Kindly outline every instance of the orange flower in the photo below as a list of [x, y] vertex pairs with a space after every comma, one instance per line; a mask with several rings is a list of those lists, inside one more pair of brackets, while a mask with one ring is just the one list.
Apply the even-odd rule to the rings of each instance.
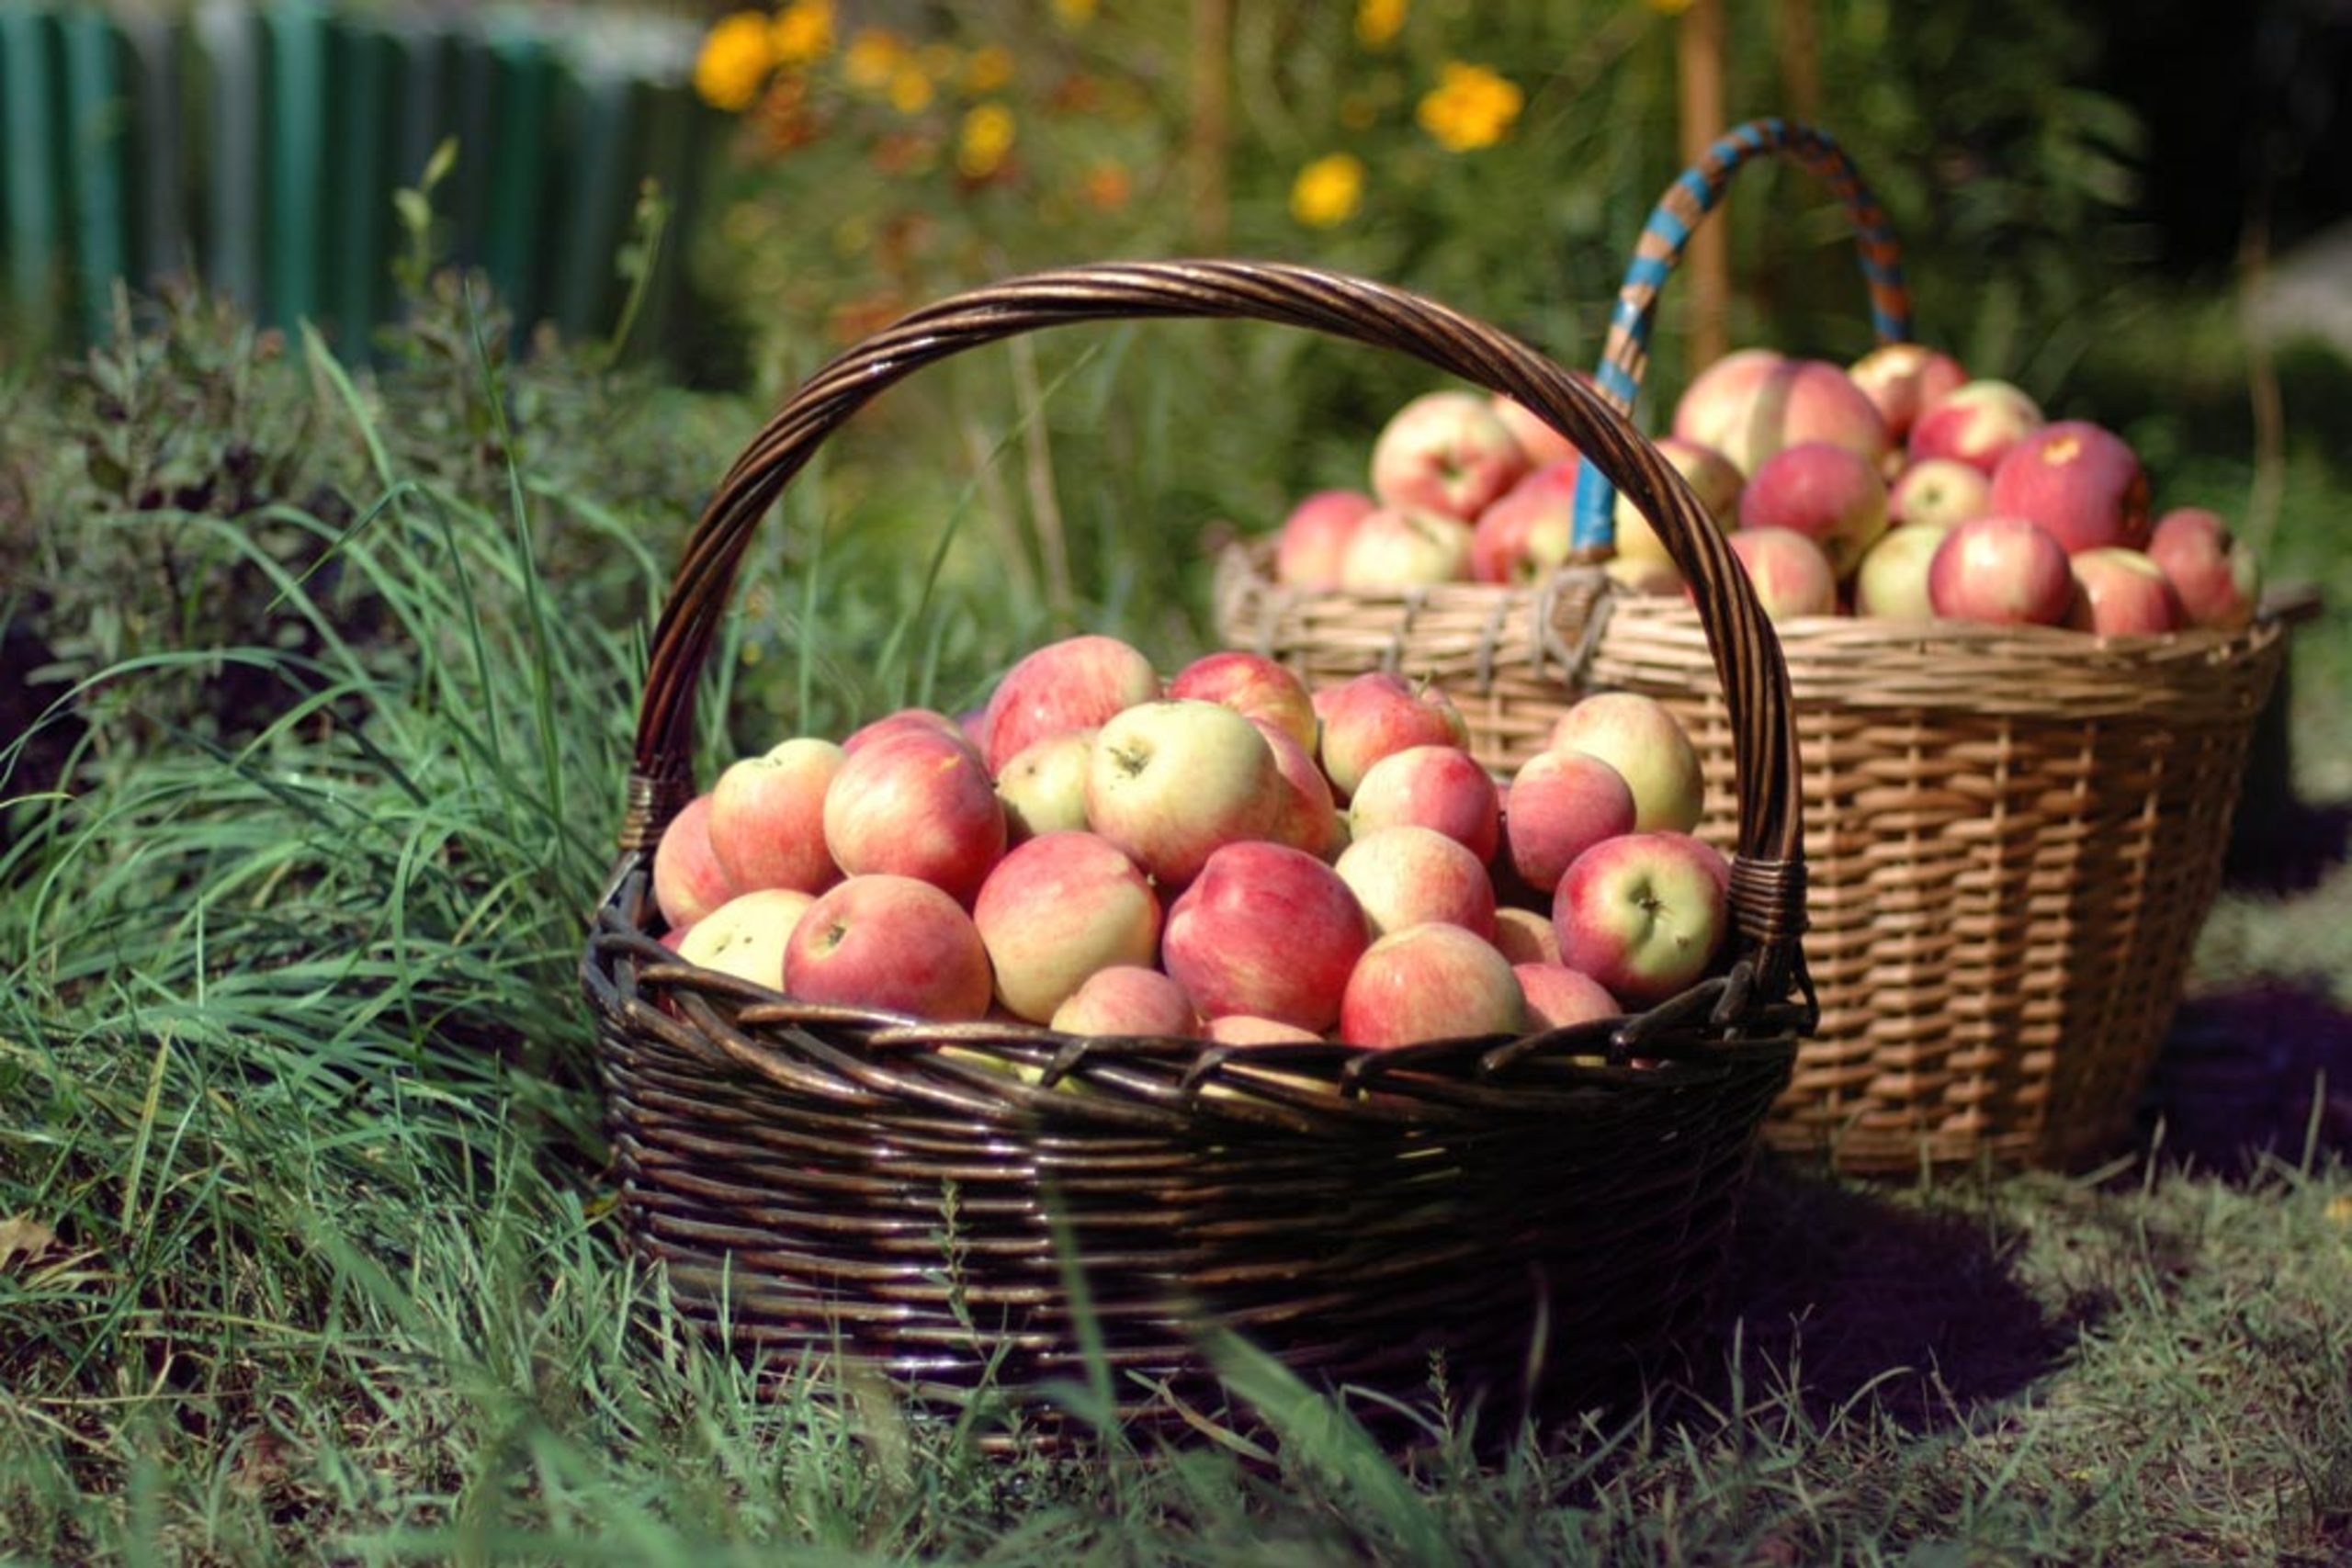
[[976, 105], [966, 113], [960, 129], [956, 154], [957, 170], [967, 178], [982, 181], [1000, 171], [1015, 138], [1017, 128], [1012, 113], [1002, 103], [992, 100]]
[[1015, 67], [1015, 58], [1010, 50], [1001, 45], [990, 44], [975, 51], [968, 58], [965, 70], [965, 87], [975, 95], [983, 95], [1001, 89], [1012, 80]]
[[1401, 30], [1409, 9], [1409, 0], [1359, 0], [1354, 24], [1357, 39], [1364, 48], [1383, 49], [1392, 42]]
[[695, 91], [707, 104], [732, 113], [750, 107], [776, 62], [768, 17], [757, 11], [741, 11], [727, 16], [714, 24], [704, 40], [694, 69], [693, 81]]
[[1441, 67], [1439, 85], [1422, 97], [1417, 110], [1418, 122], [1449, 151], [1458, 152], [1481, 149], [1500, 141], [1523, 107], [1523, 96], [1519, 86], [1485, 66], [1449, 61]]
[[1295, 220], [1312, 228], [1331, 228], [1354, 214], [1360, 203], [1365, 173], [1363, 164], [1351, 154], [1338, 152], [1317, 159], [1304, 166], [1293, 184], [1289, 207]]
[[831, 0], [796, 0], [777, 13], [771, 26], [771, 45], [777, 63], [788, 67], [807, 64], [824, 56], [832, 48], [834, 21]]

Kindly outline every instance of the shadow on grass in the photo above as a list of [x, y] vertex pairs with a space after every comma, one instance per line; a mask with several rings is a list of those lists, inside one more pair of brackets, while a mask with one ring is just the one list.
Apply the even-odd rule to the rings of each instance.
[[2352, 1014], [2316, 987], [2269, 978], [2184, 1000], [2153, 1077], [2143, 1125], [2160, 1161], [2228, 1174], [2248, 1173], [2267, 1156], [2292, 1164], [2332, 1156], [2352, 1159]]

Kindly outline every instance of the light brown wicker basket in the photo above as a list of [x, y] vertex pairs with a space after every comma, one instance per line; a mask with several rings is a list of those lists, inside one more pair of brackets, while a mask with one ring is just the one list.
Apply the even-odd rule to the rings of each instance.
[[[2216, 892], [2249, 739], [2286, 652], [2284, 622], [2267, 614], [2246, 631], [2102, 641], [2073, 631], [1819, 618], [1778, 626], [1796, 707], [1810, 885], [1806, 951], [1824, 1011], [1765, 1130], [1775, 1145], [1824, 1153], [1849, 1171], [1892, 1172], [1984, 1160], [2002, 1166], [2079, 1167], [2110, 1152], [2126, 1132], [2178, 999], [2194, 941]], [[1539, 748], [1561, 711], [1586, 689], [1622, 688], [1657, 696], [1690, 728], [1710, 777], [1704, 835], [1719, 842], [1728, 824], [1726, 718], [1691, 608], [1678, 599], [1620, 594], [1594, 565], [1573, 566], [1535, 589], [1453, 584], [1410, 595], [1296, 594], [1273, 582], [1267, 543], [1244, 541], [1219, 559], [1216, 606], [1224, 639], [1269, 653], [1319, 681], [1382, 666], [1439, 682], [1466, 714], [1480, 759], [1508, 772]], [[1831, 173], [1865, 233], [1876, 210], [1833, 146], [1816, 131], [1770, 122], [1743, 129], [1671, 189], [1651, 234], [1686, 234], [1744, 157], [1783, 150]], [[1643, 361], [1641, 324], [1680, 242], [1646, 243], [1622, 297], [1600, 384], [1623, 407]], [[1869, 256], [1874, 307], [1900, 287], [1881, 235]]]

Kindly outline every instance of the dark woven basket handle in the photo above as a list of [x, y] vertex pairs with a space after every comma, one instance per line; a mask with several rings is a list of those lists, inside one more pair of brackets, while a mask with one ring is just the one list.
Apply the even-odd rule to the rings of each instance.
[[[1907, 342], [1911, 334], [1910, 302], [1902, 276], [1899, 249], [1883, 212], [1846, 154], [1825, 131], [1804, 124], [1763, 118], [1732, 129], [1671, 184], [1648, 218], [1619, 293], [1595, 378], [1604, 397], [1621, 410], [1631, 412], [1645, 372], [1656, 300], [1690, 236], [1718, 203], [1736, 170], [1758, 152], [1786, 155], [1823, 178], [1846, 205], [1854, 229], [1875, 332], [1880, 343]], [[1582, 552], [1603, 555], [1612, 544], [1614, 490], [1589, 461], [1580, 468], [1573, 528], [1573, 544]]]
[[1431, 300], [1366, 280], [1283, 264], [1216, 260], [1081, 266], [1022, 276], [944, 299], [910, 314], [842, 354], [800, 386], [756, 434], [719, 485], [688, 540], [652, 640], [622, 840], [624, 852], [647, 850], [690, 795], [695, 693], [751, 534], [819, 446], [865, 403], [919, 367], [1004, 338], [1048, 327], [1132, 318], [1245, 318], [1298, 326], [1399, 352], [1523, 403], [1577, 444], [1652, 522], [1693, 590], [1733, 721], [1740, 817], [1732, 905], [1768, 998], [1785, 996], [1794, 970], [1803, 902], [1797, 760], [1787, 678], [1779, 645], [1741, 568], [1679, 476], [1616, 409], [1558, 366], [1517, 339]]

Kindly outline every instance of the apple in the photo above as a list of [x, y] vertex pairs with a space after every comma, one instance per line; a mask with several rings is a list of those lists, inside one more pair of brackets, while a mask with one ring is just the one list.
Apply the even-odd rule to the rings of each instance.
[[654, 902], [663, 919], [673, 928], [694, 924], [728, 900], [736, 891], [712, 850], [707, 826], [712, 799], [707, 791], [690, 800], [667, 824], [653, 851], [651, 875]]
[[1931, 621], [1936, 617], [1928, 590], [1929, 565], [1949, 527], [1913, 523], [1893, 528], [1864, 556], [1854, 581], [1854, 614], [1859, 616], [1915, 622]]
[[1282, 783], [1280, 804], [1263, 835], [1270, 840], [1301, 850], [1327, 862], [1336, 857], [1347, 840], [1347, 823], [1337, 809], [1329, 781], [1310, 752], [1288, 734], [1264, 719], [1252, 719], [1272, 748]]
[[1317, 741], [1317, 722], [1308, 688], [1295, 672], [1273, 660], [1248, 651], [1226, 650], [1206, 655], [1183, 667], [1168, 682], [1164, 695], [1220, 703], [1253, 719], [1264, 720], [1286, 733], [1311, 752]]
[[2068, 561], [2077, 592], [2065, 625], [2103, 637], [2141, 637], [2166, 635], [2188, 624], [2179, 595], [2160, 567], [2145, 552], [2123, 547], [2098, 547], [2075, 552]]
[[1688, 586], [1678, 569], [1668, 562], [1613, 558], [1604, 565], [1604, 571], [1626, 592], [1638, 596], [1662, 596], [1687, 595]]
[[1668, 829], [1688, 832], [1699, 823], [1704, 807], [1705, 787], [1699, 752], [1671, 711], [1655, 698], [1631, 692], [1607, 692], [1589, 694], [1570, 706], [1555, 723], [1546, 749], [1584, 752], [1611, 764], [1631, 789], [1636, 807], [1635, 829], [1643, 831]]
[[1721, 856], [1688, 834], [1636, 833], [1605, 840], [1584, 852], [1564, 875], [1555, 893], [1553, 914], [1563, 964], [1592, 977], [1625, 1005], [1656, 1004], [1688, 987], [1707, 974], [1728, 926], [1727, 873], [1707, 863]]
[[1838, 579], [1829, 556], [1812, 537], [1792, 529], [1768, 526], [1743, 527], [1735, 531], [1728, 541], [1747, 573], [1767, 616], [1777, 624], [1802, 617], [1835, 615], [1838, 611]]
[[1727, 455], [1730, 439], [1746, 417], [1766, 379], [1786, 360], [1786, 356], [1770, 348], [1749, 347], [1733, 351], [1711, 362], [1693, 378], [1677, 401], [1670, 423], [1670, 436]]
[[1340, 563], [1340, 587], [1350, 592], [1388, 592], [1464, 580], [1468, 578], [1474, 532], [1469, 523], [1437, 512], [1384, 505], [1363, 518], [1351, 536]]
[[870, 1009], [939, 1021], [975, 1021], [989, 1012], [993, 988], [987, 953], [972, 919], [954, 897], [929, 883], [901, 874], [854, 874], [820, 896], [802, 915], [785, 950], [785, 990], [802, 1001]]
[[1247, 1014], [1227, 1014], [1209, 1020], [1204, 1029], [1204, 1037], [1215, 1043], [1231, 1045], [1251, 1045], [1283, 1043], [1318, 1043], [1325, 1038], [1320, 1033], [1291, 1024]]
[[1566, 563], [1573, 544], [1574, 502], [1580, 463], [1573, 458], [1533, 470], [1478, 513], [1473, 526], [1468, 568], [1471, 581], [1494, 584], [1527, 584], [1542, 581]]
[[778, 990], [784, 990], [784, 957], [790, 936], [817, 896], [805, 890], [770, 887], [740, 894], [695, 922], [679, 941], [675, 951], [688, 962]]
[[1510, 863], [1518, 877], [1528, 888], [1548, 897], [1569, 864], [1596, 841], [1635, 830], [1638, 811], [1633, 790], [1618, 769], [1604, 758], [1581, 751], [1551, 749], [1528, 759], [1513, 775], [1503, 826]]
[[2225, 520], [2208, 508], [2186, 507], [2170, 510], [2156, 521], [2146, 551], [2170, 581], [2178, 594], [2188, 625], [2227, 631], [2241, 630], [2252, 622], [2259, 599], [2260, 567], [2250, 547], [2234, 537]]
[[1366, 771], [1351, 796], [1348, 814], [1351, 835], [1358, 840], [1384, 827], [1409, 824], [1430, 828], [1464, 845], [1483, 864], [1494, 855], [1499, 838], [1499, 795], [1493, 778], [1466, 752], [1451, 744], [1412, 747], [1382, 758]]
[[1338, 587], [1346, 544], [1360, 520], [1378, 505], [1371, 495], [1354, 490], [1334, 489], [1315, 491], [1297, 502], [1277, 530], [1274, 563], [1274, 581], [1283, 585], [1308, 592], [1327, 592]]
[[2046, 531], [2027, 519], [1991, 515], [1957, 525], [1943, 536], [1929, 562], [1928, 590], [1931, 607], [1938, 617], [1997, 625], [2062, 625], [2076, 592], [2064, 547]]
[[1986, 507], [1989, 513], [2024, 517], [2040, 525], [2071, 553], [2103, 547], [2142, 547], [2147, 541], [2151, 526], [2148, 479], [2136, 454], [2120, 436], [2090, 422], [2069, 420], [2047, 424], [2022, 437], [1993, 471]]
[[1757, 468], [1740, 494], [1739, 515], [1742, 529], [1781, 527], [1804, 535], [1821, 547], [1838, 581], [1845, 581], [1888, 526], [1888, 491], [1873, 462], [1845, 447], [1824, 442], [1805, 442], [1784, 447]]
[[1090, 975], [1117, 964], [1150, 964], [1157, 953], [1161, 923], [1160, 903], [1140, 869], [1111, 842], [1089, 831], [1055, 831], [1032, 839], [1010, 851], [988, 875], [972, 907], [973, 919], [990, 960], [997, 998], [1012, 1015], [1034, 1021], [1046, 1021]]
[[1931, 457], [1911, 461], [1902, 469], [1889, 493], [1888, 510], [1891, 520], [1899, 525], [1944, 528], [1988, 513], [1990, 477], [1974, 466], [1956, 458]]
[[1214, 851], [1226, 844], [1263, 836], [1283, 807], [1284, 786], [1271, 744], [1252, 720], [1220, 704], [1182, 698], [1152, 701], [1128, 707], [1103, 723], [1090, 758], [1086, 786], [1088, 825], [1134, 859], [1163, 888], [1181, 886], [1197, 874]]
[[850, 734], [840, 745], [844, 755], [851, 755], [876, 740], [910, 730], [933, 733], [973, 747], [977, 755], [980, 750], [959, 718], [931, 709], [917, 707], [901, 708], [868, 723]]
[[1547, 914], [1518, 907], [1505, 906], [1498, 908], [1495, 946], [1515, 965], [1532, 964], [1557, 964], [1559, 957], [1557, 935]]
[[1331, 866], [1301, 851], [1260, 840], [1227, 845], [1213, 853], [1191, 886], [1170, 907], [1161, 945], [1161, 966], [1179, 982], [1204, 1019], [1244, 1013], [1320, 1033], [1335, 1023], [1346, 981], [1372, 936], [1354, 895]]
[[873, 741], [842, 761], [822, 800], [821, 841], [842, 871], [850, 874], [888, 874], [915, 877], [936, 886], [967, 907], [1005, 850], [1009, 832], [1006, 813], [987, 771], [969, 749], [957, 741], [911, 729]]
[[1441, 921], [1459, 925], [1489, 942], [1494, 938], [1497, 902], [1494, 886], [1484, 862], [1457, 841], [1434, 829], [1411, 824], [1381, 828], [1352, 840], [1331, 868], [1353, 894], [1375, 936], [1423, 923]]
[[1086, 828], [1085, 783], [1098, 728], [1057, 731], [1036, 739], [1008, 761], [997, 776], [996, 789], [1006, 816], [1009, 842], [1018, 842], [1050, 832]]
[[1452, 389], [1427, 393], [1410, 400], [1394, 413], [1375, 439], [1371, 460], [1372, 491], [1391, 509], [1435, 513], [1465, 523], [1511, 487], [1528, 469], [1528, 457], [1487, 395]]
[[1038, 738], [1059, 731], [1099, 727], [1120, 711], [1160, 695], [1159, 675], [1143, 652], [1118, 639], [1100, 635], [1081, 635], [1045, 645], [1019, 659], [991, 692], [983, 723], [989, 739], [983, 752], [990, 776], [998, 775], [1012, 757]]
[[1527, 1004], [1510, 964], [1487, 942], [1455, 924], [1430, 922], [1387, 933], [1367, 948], [1347, 980], [1340, 1009], [1340, 1038], [1358, 1045], [1385, 1047], [1435, 1040], [1522, 1033], [1527, 1022]]
[[1553, 1029], [1623, 1016], [1625, 1010], [1603, 985], [1590, 976], [1555, 962], [1514, 963], [1513, 968], [1526, 1000], [1531, 1029]]
[[1047, 1026], [1057, 1032], [1071, 1034], [1166, 1038], [1198, 1038], [1202, 1027], [1191, 1001], [1179, 983], [1160, 970], [1139, 964], [1123, 964], [1102, 968], [1087, 977], [1054, 1012]]
[[1910, 431], [1907, 452], [1911, 461], [1941, 457], [1967, 462], [1990, 477], [2015, 445], [2045, 423], [2041, 409], [2029, 395], [2011, 383], [1982, 378], [1966, 383], [1923, 408]]
[[[1548, 466], [1577, 461], [1581, 455], [1574, 443], [1540, 415], [1504, 393], [1494, 393], [1489, 405], [1515, 440], [1529, 470], [1539, 469]], [[1577, 379], [1590, 386], [1590, 377], [1583, 371], [1571, 371]]]
[[[1736, 523], [1744, 479], [1738, 468], [1714, 448], [1672, 435], [1659, 438], [1654, 445], [1688, 484], [1710, 518], [1727, 533]], [[1679, 592], [1682, 585], [1679, 569], [1647, 518], [1631, 500], [1621, 494], [1614, 502], [1613, 529], [1616, 559], [1611, 563], [1613, 576], [1618, 564], [1665, 568], [1673, 580], [1651, 591]], [[1657, 581], [1654, 572], [1647, 581]]]
[[829, 740], [804, 736], [786, 740], [760, 756], [741, 759], [723, 769], [712, 790], [707, 826], [711, 849], [735, 890], [788, 886], [817, 893], [839, 879], [841, 873], [828, 851], [823, 831], [824, 805], [832, 782], [846, 762], [842, 748]]
[[1422, 745], [1464, 745], [1467, 734], [1459, 714], [1434, 688], [1417, 689], [1398, 675], [1385, 671], [1369, 671], [1317, 692], [1317, 705], [1321, 722], [1318, 755], [1336, 798], [1348, 800], [1371, 767], [1388, 754]]
[[1966, 382], [1969, 377], [1957, 360], [1948, 354], [1912, 342], [1879, 344], [1849, 367], [1849, 376], [1876, 407], [1893, 442], [1902, 443], [1922, 410]]
[[[1839, 366], [1818, 360], [1778, 358], [1757, 374], [1745, 369], [1703, 413], [1686, 426], [1679, 411], [1672, 434], [1715, 448], [1743, 474], [1752, 477], [1765, 461], [1786, 446], [1816, 441], [1845, 446], [1875, 467], [1891, 446], [1886, 428], [1874, 405]], [[1736, 396], [1744, 382], [1746, 397]], [[1699, 390], [1705, 376], [1692, 385]]]

